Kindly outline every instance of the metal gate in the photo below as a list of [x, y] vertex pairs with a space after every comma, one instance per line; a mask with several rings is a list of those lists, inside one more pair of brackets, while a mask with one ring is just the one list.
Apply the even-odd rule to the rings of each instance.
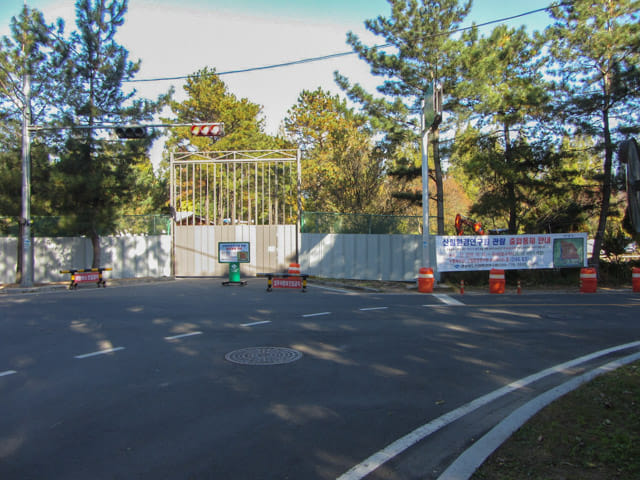
[[244, 275], [284, 270], [290, 262], [297, 261], [300, 243], [300, 150], [262, 150], [258, 151], [172, 152], [170, 166], [170, 198], [173, 220], [174, 275], [179, 276], [223, 276], [227, 274], [228, 265], [218, 263], [218, 242], [249, 241], [251, 262], [240, 266]]

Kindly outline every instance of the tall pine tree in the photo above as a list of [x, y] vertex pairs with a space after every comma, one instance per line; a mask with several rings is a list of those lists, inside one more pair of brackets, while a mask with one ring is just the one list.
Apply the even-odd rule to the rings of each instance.
[[138, 140], [116, 141], [111, 130], [100, 130], [99, 126], [138, 123], [150, 120], [161, 103], [135, 98], [135, 91], [124, 92], [123, 82], [132, 79], [140, 66], [128, 59], [128, 51], [116, 41], [117, 30], [123, 24], [128, 0], [78, 0], [76, 4], [76, 31], [72, 33], [69, 43], [70, 57], [65, 69], [65, 108], [61, 113], [64, 124], [71, 127], [65, 141], [55, 173], [59, 195], [58, 209], [65, 215], [66, 229], [91, 237], [93, 249], [92, 267], [101, 266], [99, 235], [112, 231], [120, 207], [128, 202], [135, 188], [134, 162], [148, 161], [146, 155], [151, 143], [151, 137]]
[[[61, 21], [55, 26], [46, 23], [41, 12], [25, 5], [19, 15], [11, 20], [11, 35], [0, 38], [0, 215], [21, 217], [21, 197], [29, 201], [30, 210], [37, 214], [47, 213], [52, 198], [48, 189], [48, 157], [47, 138], [41, 131], [34, 140], [25, 166], [22, 161], [22, 141], [26, 126], [47, 124], [51, 114], [58, 106], [53, 100], [60, 88], [59, 67], [64, 60], [62, 44], [58, 39], [64, 29]], [[25, 229], [25, 218], [20, 219], [16, 272], [18, 284], [22, 282], [23, 268], [22, 264]], [[22, 193], [23, 173], [34, 187]]]
[[[455, 73], [451, 61], [458, 53], [459, 45], [448, 33], [459, 26], [470, 10], [471, 2], [464, 2], [461, 6], [457, 0], [443, 0], [436, 2], [425, 0], [389, 0], [391, 11], [390, 17], [379, 17], [365, 22], [366, 29], [385, 39], [385, 49], [363, 44], [356, 34], [348, 33], [347, 41], [353, 48], [371, 67], [371, 72], [386, 79], [377, 89], [382, 96], [375, 96], [358, 85], [351, 85], [347, 78], [336, 73], [336, 81], [347, 93], [351, 99], [362, 105], [365, 112], [371, 116], [374, 127], [387, 133], [380, 147], [388, 159], [399, 159], [404, 174], [415, 176], [420, 170], [411, 167], [411, 161], [402, 161], [402, 152], [409, 144], [419, 153], [419, 123], [416, 115], [420, 110], [420, 104], [430, 84], [434, 82], [442, 84], [445, 93], [450, 92], [455, 81]], [[444, 235], [443, 177], [438, 145], [440, 132], [436, 128], [432, 135], [434, 167], [437, 203], [438, 233]]]
[[640, 25], [637, 20], [640, 9], [640, 0], [575, 0], [560, 4], [552, 9], [552, 17], [556, 22], [545, 31], [549, 44], [549, 51], [555, 62], [555, 68], [551, 71], [556, 81], [557, 115], [567, 123], [567, 134], [592, 137], [597, 140], [594, 152], [601, 154], [602, 166], [600, 210], [591, 263], [597, 267], [611, 205], [613, 166], [613, 159], [617, 144], [628, 132], [638, 131], [638, 115], [640, 111], [640, 71], [638, 67], [640, 59]]
[[551, 164], [553, 157], [544, 146], [548, 139], [539, 136], [540, 123], [544, 116], [548, 100], [547, 87], [538, 69], [540, 48], [528, 35], [524, 27], [516, 29], [498, 25], [487, 37], [478, 38], [475, 28], [463, 36], [465, 46], [456, 62], [459, 67], [459, 80], [454, 88], [454, 107], [459, 124], [468, 126], [467, 130], [457, 135], [453, 150], [466, 159], [466, 170], [478, 183], [482, 193], [473, 209], [475, 213], [505, 218], [509, 233], [517, 234], [524, 213], [543, 186], [542, 174]]

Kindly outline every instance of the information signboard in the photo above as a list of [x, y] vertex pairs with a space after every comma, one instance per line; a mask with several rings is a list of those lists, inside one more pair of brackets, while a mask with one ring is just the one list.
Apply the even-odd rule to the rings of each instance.
[[250, 263], [250, 242], [218, 242], [218, 263]]
[[569, 233], [564, 234], [503, 235], [463, 236], [436, 236], [436, 246], [437, 268], [439, 272], [454, 271], [476, 271], [498, 269], [578, 268], [587, 266], [587, 233]]

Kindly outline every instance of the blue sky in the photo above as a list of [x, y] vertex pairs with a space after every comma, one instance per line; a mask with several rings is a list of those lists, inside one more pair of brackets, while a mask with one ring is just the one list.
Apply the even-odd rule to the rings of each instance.
[[[370, 35], [364, 28], [364, 20], [390, 14], [387, 0], [130, 0], [125, 25], [120, 29], [118, 41], [130, 51], [131, 59], [142, 59], [142, 67], [138, 78], [155, 78], [188, 75], [206, 66], [213, 67], [219, 72], [280, 63], [351, 50], [345, 41], [347, 31], [356, 32], [369, 45], [385, 43], [384, 39]], [[222, 77], [232, 93], [262, 105], [267, 131], [276, 133], [288, 109], [292, 106], [303, 89], [311, 90], [321, 87], [334, 93], [341, 93], [333, 80], [333, 71], [338, 70], [354, 82], [360, 83], [372, 91], [381, 79], [370, 76], [368, 66], [355, 55], [296, 66], [226, 76]], [[475, 0], [472, 11], [465, 24], [485, 22], [547, 7], [553, 0]], [[74, 0], [28, 0], [28, 5], [43, 11], [46, 20], [51, 23], [58, 17], [65, 18], [68, 32], [74, 28]], [[11, 16], [17, 15], [25, 0], [0, 0], [0, 35], [7, 35]], [[181, 81], [159, 81], [135, 85], [140, 95], [152, 98], [174, 85], [180, 98]], [[532, 29], [542, 29], [548, 22], [548, 16], [543, 12], [510, 21], [511, 26], [527, 25]]]

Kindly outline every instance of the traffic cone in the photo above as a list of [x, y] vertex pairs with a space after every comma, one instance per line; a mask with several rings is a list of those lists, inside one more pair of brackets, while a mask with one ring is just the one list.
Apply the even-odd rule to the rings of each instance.
[[460, 283], [460, 294], [464, 294], [464, 280], [461, 280]]

